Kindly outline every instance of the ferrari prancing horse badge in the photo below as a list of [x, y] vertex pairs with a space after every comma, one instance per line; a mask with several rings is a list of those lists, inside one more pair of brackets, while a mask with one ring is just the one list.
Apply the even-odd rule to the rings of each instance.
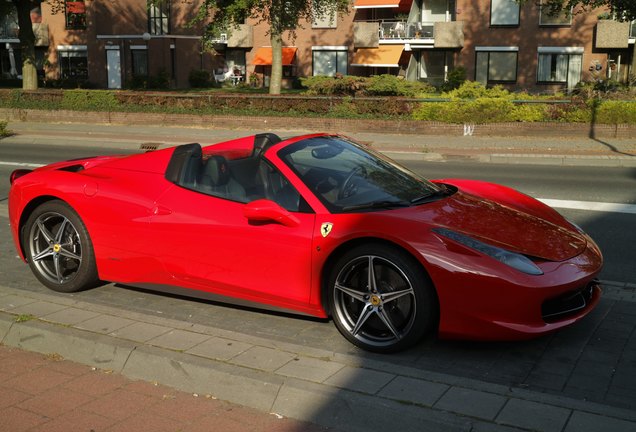
[[321, 230], [320, 230], [323, 237], [327, 237], [330, 233], [332, 229], [333, 225], [333, 223], [329, 222], [324, 222], [326, 223], [322, 223], [321, 228]]

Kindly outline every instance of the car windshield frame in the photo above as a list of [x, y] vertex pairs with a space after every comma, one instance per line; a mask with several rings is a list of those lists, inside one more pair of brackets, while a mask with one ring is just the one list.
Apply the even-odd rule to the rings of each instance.
[[386, 210], [423, 204], [444, 195], [444, 187], [431, 182], [369, 147], [342, 136], [332, 135], [321, 135], [300, 140], [282, 148], [277, 153], [278, 158], [290, 168], [295, 174], [331, 213], [351, 213]]

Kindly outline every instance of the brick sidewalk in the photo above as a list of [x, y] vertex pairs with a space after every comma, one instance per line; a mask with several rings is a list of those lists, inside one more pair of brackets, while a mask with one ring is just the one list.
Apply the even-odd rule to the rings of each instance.
[[213, 431], [234, 432], [260, 431], [283, 432], [309, 432], [327, 430], [323, 428], [217, 400], [205, 395], [194, 395], [143, 381], [132, 381], [116, 373], [74, 363], [55, 356], [38, 354], [0, 345], [0, 429], [4, 432], [40, 431], [53, 432], [114, 432], [119, 431], [148, 432], [208, 432]]

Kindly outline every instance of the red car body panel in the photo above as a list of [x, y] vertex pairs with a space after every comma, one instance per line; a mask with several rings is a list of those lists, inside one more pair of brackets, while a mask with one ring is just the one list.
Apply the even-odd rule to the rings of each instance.
[[[19, 231], [33, 205], [50, 196], [67, 202], [84, 221], [93, 244], [100, 279], [134, 285], [181, 287], [219, 296], [320, 317], [329, 316], [322, 293], [326, 267], [332, 254], [352, 243], [372, 238], [402, 247], [421, 263], [434, 285], [439, 303], [439, 332], [441, 337], [481, 339], [523, 339], [560, 328], [582, 318], [597, 304], [601, 290], [594, 287], [591, 303], [584, 309], [557, 322], [546, 322], [541, 314], [542, 303], [591, 284], [602, 268], [602, 255], [593, 241], [566, 221], [557, 212], [530, 197], [505, 187], [483, 182], [454, 179], [436, 180], [457, 187], [456, 194], [433, 202], [406, 208], [359, 213], [332, 213], [279, 157], [278, 152], [305, 135], [273, 145], [263, 155], [287, 178], [314, 212], [286, 214], [281, 223], [246, 218], [256, 206], [268, 206], [268, 201], [245, 204], [203, 194], [176, 185], [163, 177], [175, 148], [126, 157], [102, 157], [49, 165], [17, 179], [10, 191], [9, 206], [11, 228], [16, 248], [24, 258]], [[532, 257], [543, 275], [527, 275], [434, 232], [436, 226], [454, 229], [487, 243]], [[220, 153], [230, 160], [246, 157], [252, 150], [254, 136], [203, 148], [204, 157]], [[333, 223], [331, 234], [325, 237], [320, 232], [323, 223]], [[64, 170], [77, 165], [85, 167], [80, 171]]]

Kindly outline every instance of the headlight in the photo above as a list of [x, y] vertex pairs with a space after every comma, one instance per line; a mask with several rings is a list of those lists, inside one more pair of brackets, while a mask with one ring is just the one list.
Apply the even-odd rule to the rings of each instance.
[[445, 228], [433, 228], [432, 231], [470, 248], [489, 256], [517, 270], [530, 275], [542, 275], [543, 271], [539, 268], [529, 259], [526, 256], [505, 250], [501, 248], [487, 244], [468, 236]]

